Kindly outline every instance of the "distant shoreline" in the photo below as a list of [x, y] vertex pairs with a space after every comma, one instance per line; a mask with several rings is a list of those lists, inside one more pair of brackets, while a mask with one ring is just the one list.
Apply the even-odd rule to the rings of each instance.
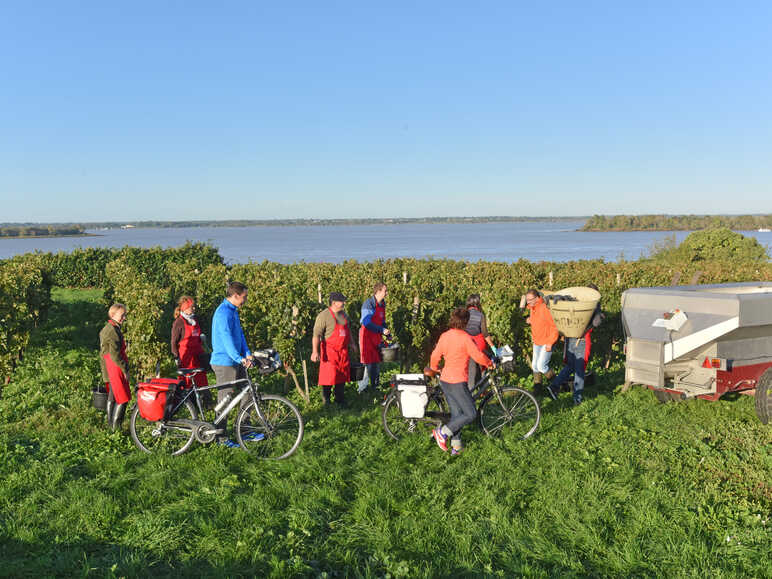
[[0, 236], [0, 240], [23, 239], [42, 239], [46, 238], [85, 237], [101, 237], [97, 234], [89, 233], [83, 232], [85, 233], [71, 234], [58, 234], [36, 235], [8, 236]]

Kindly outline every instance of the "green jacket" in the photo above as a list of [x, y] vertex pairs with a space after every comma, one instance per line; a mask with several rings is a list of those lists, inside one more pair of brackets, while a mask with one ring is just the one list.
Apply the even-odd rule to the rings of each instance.
[[108, 355], [113, 363], [122, 369], [127, 379], [129, 375], [128, 362], [126, 358], [121, 356], [122, 346], [125, 344], [123, 336], [119, 326], [113, 324], [108, 321], [100, 332], [99, 336], [100, 344], [99, 359], [102, 373], [103, 381], [109, 381], [109, 377], [105, 361], [103, 356]]

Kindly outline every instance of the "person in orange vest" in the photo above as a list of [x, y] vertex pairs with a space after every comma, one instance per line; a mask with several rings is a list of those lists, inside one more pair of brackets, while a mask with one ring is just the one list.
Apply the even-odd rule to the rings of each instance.
[[336, 404], [341, 407], [346, 406], [344, 387], [346, 382], [350, 381], [350, 363], [349, 348], [356, 349], [351, 340], [350, 325], [344, 309], [346, 298], [341, 292], [332, 292], [329, 296], [329, 307], [318, 314], [313, 328], [311, 362], [319, 362], [319, 370], [318, 383], [322, 390], [322, 397], [325, 405], [330, 403], [333, 387]]
[[379, 347], [384, 336], [390, 336], [390, 331], [386, 326], [385, 315], [387, 288], [386, 283], [379, 282], [374, 285], [373, 295], [363, 303], [361, 310], [359, 337], [360, 361], [365, 367], [364, 375], [358, 386], [358, 394], [364, 392], [370, 386], [376, 390], [379, 386], [381, 354]]
[[546, 303], [537, 290], [529, 289], [525, 297], [529, 315], [525, 322], [531, 326], [533, 346], [532, 366], [534, 389], [542, 391], [542, 377], [549, 381], [556, 375], [549, 366], [553, 346], [558, 339], [559, 333]]
[[126, 305], [119, 303], [114, 303], [108, 310], [109, 319], [99, 334], [100, 348], [99, 355], [102, 377], [108, 392], [106, 411], [108, 424], [112, 430], [119, 430], [125, 415], [126, 406], [132, 397], [129, 386], [129, 364], [126, 352], [126, 343], [121, 330], [122, 325], [126, 318]]
[[477, 412], [471, 393], [467, 385], [469, 360], [472, 359], [485, 368], [493, 365], [492, 361], [478, 349], [472, 338], [465, 329], [469, 320], [469, 311], [463, 307], [458, 307], [451, 314], [449, 321], [449, 329], [441, 335], [431, 355], [429, 368], [424, 370], [424, 374], [433, 375], [439, 371], [440, 360], [445, 360], [440, 376], [440, 386], [451, 410], [450, 421], [432, 430], [432, 435], [440, 448], [444, 451], [451, 450], [451, 455], [458, 455], [463, 449], [460, 434], [461, 429], [476, 418]]

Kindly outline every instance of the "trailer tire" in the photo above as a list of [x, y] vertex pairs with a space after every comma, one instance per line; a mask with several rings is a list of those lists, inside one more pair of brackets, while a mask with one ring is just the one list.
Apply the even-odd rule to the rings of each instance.
[[768, 424], [772, 418], [772, 368], [768, 368], [761, 376], [756, 386], [755, 393], [755, 407], [756, 413], [760, 421], [764, 424]]
[[678, 401], [682, 400], [680, 394], [671, 393], [664, 390], [654, 389], [653, 391], [655, 396], [660, 403], [664, 403]]

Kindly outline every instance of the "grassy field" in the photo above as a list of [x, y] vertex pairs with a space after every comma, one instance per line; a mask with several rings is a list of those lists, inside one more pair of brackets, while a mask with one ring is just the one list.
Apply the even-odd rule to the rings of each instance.
[[490, 440], [474, 426], [468, 428], [466, 454], [451, 458], [425, 437], [393, 443], [380, 428], [380, 405], [359, 397], [349, 410], [324, 411], [317, 402], [302, 409], [308, 427], [301, 448], [290, 460], [269, 463], [252, 460], [240, 450], [198, 445], [181, 458], [151, 457], [136, 451], [127, 433], [108, 433], [101, 414], [90, 408], [90, 389], [97, 379], [96, 337], [105, 317], [95, 291], [56, 290], [50, 319], [35, 335], [23, 363], [0, 398], [0, 576], [25, 577], [214, 576], [425, 577], [444, 576], [508, 576], [772, 577], [772, 429], [757, 421], [750, 396], [716, 402], [694, 401], [661, 405], [643, 388], [619, 395], [621, 368], [602, 375], [582, 406], [574, 408], [567, 393], [558, 402], [544, 401], [541, 430], [529, 441]]

